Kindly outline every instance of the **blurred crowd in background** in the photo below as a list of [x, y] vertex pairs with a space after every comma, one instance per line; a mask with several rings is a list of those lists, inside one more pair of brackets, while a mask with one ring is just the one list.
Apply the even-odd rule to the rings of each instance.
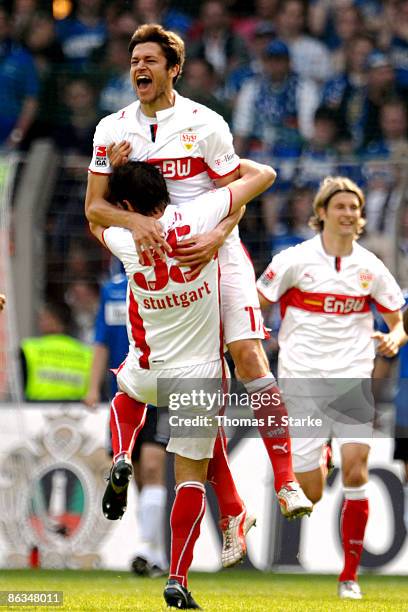
[[0, 4], [0, 147], [3, 152], [26, 151], [37, 138], [51, 138], [62, 156], [83, 156], [84, 162], [63, 163], [48, 216], [48, 297], [66, 300], [75, 309], [81, 337], [89, 341], [98, 304], [99, 284], [110, 274], [109, 259], [89, 236], [83, 214], [87, 162], [91, 157], [93, 131], [100, 118], [129, 104], [136, 98], [129, 81], [129, 58], [127, 47], [132, 32], [142, 23], [155, 22], [179, 33], [186, 42], [187, 60], [177, 91], [219, 112], [231, 126], [238, 154], [272, 164], [278, 170], [278, 182], [242, 222], [242, 236], [254, 259], [256, 270], [261, 271], [272, 254], [312, 236], [308, 223], [314, 191], [322, 178], [328, 174], [346, 174], [360, 184], [367, 194], [367, 224], [363, 242], [380, 255], [391, 268], [395, 267], [395, 241], [398, 240], [398, 276], [401, 284], [408, 287], [408, 203], [400, 201], [406, 191], [403, 164], [408, 158], [408, 0], [187, 0], [85, 0], [71, 1], [12, 0]]

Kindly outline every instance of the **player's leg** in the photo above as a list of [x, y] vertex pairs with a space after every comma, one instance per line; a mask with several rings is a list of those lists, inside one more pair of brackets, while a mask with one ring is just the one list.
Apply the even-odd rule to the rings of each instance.
[[224, 430], [221, 426], [214, 446], [213, 458], [209, 462], [207, 479], [212, 486], [217, 498], [221, 517], [219, 523], [223, 538], [223, 542], [221, 558], [223, 567], [231, 567], [239, 563], [246, 554], [246, 547], [245, 536], [256, 521], [255, 517], [247, 513], [245, 506], [236, 488], [228, 461], [227, 452], [227, 441]]
[[[261, 342], [265, 335], [263, 323], [255, 281], [255, 276], [251, 261], [240, 242], [231, 237], [220, 250], [222, 319], [224, 328], [224, 337], [239, 376], [250, 395], [258, 395], [261, 391], [264, 397], [270, 396], [269, 406], [264, 404], [261, 411], [256, 411], [255, 416], [260, 419], [264, 419], [265, 425], [260, 428], [260, 433], [272, 465], [275, 477], [275, 488], [278, 493], [285, 488], [291, 491], [291, 498], [298, 496], [298, 503], [294, 505], [294, 516], [311, 511], [312, 507], [295, 481], [292, 465], [290, 436], [287, 427], [276, 427], [283, 416], [287, 416], [286, 408], [281, 398], [277, 404], [273, 400], [279, 392], [276, 381], [272, 375], [266, 355]], [[269, 415], [275, 418], [274, 424], [268, 422]]]
[[105, 517], [111, 520], [116, 520], [122, 517], [126, 509], [128, 485], [133, 473], [131, 456], [134, 444], [143, 426], [146, 416], [146, 405], [132, 398], [125, 393], [120, 391], [114, 397], [111, 404], [110, 423], [113, 459], [107, 487], [102, 502], [102, 509]]
[[369, 444], [347, 441], [341, 444], [342, 473], [343, 481], [344, 498], [341, 516], [341, 531], [344, 554], [344, 566], [339, 578], [339, 594], [341, 598], [360, 599], [361, 593], [357, 583], [357, 571], [363, 549], [363, 542], [369, 511], [369, 505], [367, 495]]
[[[270, 370], [265, 368], [264, 359], [259, 359], [260, 368], [257, 377], [255, 368], [246, 367], [242, 370], [241, 359], [247, 364], [246, 352], [252, 355], [261, 352], [265, 355], [260, 340], [255, 339], [245, 340], [232, 341], [228, 346], [237, 368], [238, 374], [251, 398], [252, 407], [259, 424], [258, 429], [272, 465], [274, 476], [274, 485], [283, 514], [289, 518], [294, 518], [309, 514], [312, 510], [312, 503], [307, 499], [295, 477], [292, 464], [291, 440], [286, 420], [288, 416], [287, 410], [276, 381]], [[256, 378], [246, 379], [242, 376], [242, 371]]]
[[293, 463], [296, 477], [300, 484], [306, 496], [315, 504], [321, 499], [326, 481], [327, 473], [325, 450], [325, 440], [322, 438], [306, 438], [301, 436], [297, 436], [292, 439], [292, 449]]
[[132, 457], [134, 472], [138, 477], [138, 492], [137, 515], [140, 537], [131, 566], [132, 571], [137, 575], [155, 577], [163, 574], [163, 570], [167, 565], [165, 550], [164, 515], [167, 496], [167, 491], [165, 485], [165, 447], [168, 441], [168, 423], [167, 414], [153, 406], [148, 406], [146, 421], [133, 450]]
[[176, 455], [175, 460], [176, 494], [170, 517], [171, 535], [171, 546], [169, 578], [164, 591], [164, 597], [168, 606], [178, 608], [199, 608], [187, 589], [187, 575], [193, 559], [194, 546], [199, 536], [201, 523], [206, 507], [205, 482], [207, 474], [208, 459], [194, 460]]
[[[199, 536], [201, 522], [205, 512], [206, 504], [205, 483], [207, 476], [208, 465], [216, 437], [198, 438], [183, 438], [171, 437], [167, 449], [175, 452], [175, 466], [176, 495], [173, 505], [170, 518], [171, 536], [171, 544], [169, 577], [164, 592], [164, 597], [168, 606], [178, 608], [199, 608], [187, 589], [187, 575], [193, 559], [194, 546]], [[178, 454], [177, 449], [183, 454]]]
[[136, 550], [136, 556], [132, 563], [132, 569], [136, 574], [143, 575], [157, 576], [162, 574], [167, 565], [165, 550], [164, 518], [167, 495], [165, 483], [165, 465], [166, 455], [164, 445], [152, 442], [144, 441], [141, 447], [139, 465], [141, 488], [138, 499], [137, 514], [141, 540]]

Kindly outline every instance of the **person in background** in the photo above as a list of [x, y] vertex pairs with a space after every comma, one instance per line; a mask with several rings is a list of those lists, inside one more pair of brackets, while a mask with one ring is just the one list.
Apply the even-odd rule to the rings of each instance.
[[[372, 431], [371, 377], [374, 364], [374, 338], [377, 351], [388, 357], [396, 354], [405, 339], [401, 311], [404, 301], [401, 291], [391, 273], [375, 255], [355, 242], [364, 227], [363, 209], [365, 204], [364, 195], [359, 187], [347, 177], [326, 177], [315, 196], [310, 224], [317, 234], [314, 238], [283, 251], [274, 257], [257, 282], [262, 307], [266, 308], [269, 303], [280, 301], [282, 312], [282, 322], [279, 333], [280, 348], [278, 366], [279, 380], [290, 417], [319, 417], [323, 427], [297, 433], [291, 430], [295, 474], [308, 497], [315, 503], [320, 500], [329, 470], [330, 453], [324, 439], [335, 437], [340, 447], [344, 499], [341, 517], [341, 532], [344, 555], [344, 566], [338, 580], [338, 594], [341, 599], [362, 599], [362, 594], [357, 579], [357, 571], [363, 549], [363, 542], [369, 511], [367, 484], [368, 480], [368, 460]], [[389, 333], [374, 332], [373, 315], [369, 305], [374, 302], [388, 326]]]
[[76, 5], [73, 14], [62, 20], [57, 22], [57, 34], [69, 67], [74, 70], [80, 72], [84, 69], [92, 53], [103, 46], [107, 39], [107, 26], [105, 20], [102, 15], [102, 0], [80, 0]]
[[1, 312], [4, 308], [6, 303], [6, 298], [4, 294], [0, 294], [0, 310]]
[[88, 391], [92, 358], [91, 348], [78, 340], [71, 335], [72, 321], [71, 311], [67, 303], [49, 302], [43, 305], [39, 312], [38, 321], [39, 336], [26, 338], [22, 342], [20, 351], [22, 366], [24, 390], [24, 396], [27, 401], [80, 401]]
[[[131, 568], [138, 575], [160, 576], [167, 566], [164, 539], [164, 515], [166, 503], [165, 470], [165, 449], [168, 439], [165, 425], [159, 426], [159, 413], [156, 407], [148, 407], [145, 424], [138, 437], [132, 452], [132, 460], [138, 494], [137, 516], [141, 542], [137, 546]], [[101, 399], [101, 393], [108, 369], [115, 372], [127, 356], [129, 345], [126, 323], [126, 298], [128, 282], [123, 268], [102, 286], [99, 307], [96, 319], [92, 367], [88, 392], [83, 401], [89, 408], [94, 409]], [[109, 400], [113, 399], [118, 391], [116, 377], [112, 375], [110, 379]], [[112, 445], [109, 437], [109, 453], [112, 457]]]
[[34, 120], [37, 112], [39, 85], [36, 68], [31, 54], [11, 37], [10, 18], [4, 7], [0, 7], [0, 148], [11, 149], [19, 148]]

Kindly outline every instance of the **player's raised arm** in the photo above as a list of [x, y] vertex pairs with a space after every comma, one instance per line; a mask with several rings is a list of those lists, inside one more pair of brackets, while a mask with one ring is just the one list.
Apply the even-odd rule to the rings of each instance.
[[272, 185], [276, 177], [276, 171], [269, 166], [246, 160], [241, 160], [239, 171], [239, 177], [231, 182], [226, 181], [231, 192], [231, 208], [230, 213], [215, 229], [203, 234], [193, 236], [178, 247], [176, 257], [181, 265], [189, 265], [192, 269], [191, 275], [196, 274], [212, 259], [215, 253], [222, 245], [233, 228], [239, 221], [244, 211], [243, 206]]
[[234, 181], [228, 185], [232, 196], [232, 200], [231, 213], [234, 213], [262, 193], [272, 185], [276, 178], [276, 171], [270, 166], [241, 158], [240, 171], [240, 178]]

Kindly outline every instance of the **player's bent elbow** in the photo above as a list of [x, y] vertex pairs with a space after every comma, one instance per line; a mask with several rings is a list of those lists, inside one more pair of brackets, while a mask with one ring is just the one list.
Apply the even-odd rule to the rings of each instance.
[[272, 186], [276, 179], [277, 175], [276, 171], [270, 166], [266, 166], [265, 164], [264, 168], [265, 184], [265, 189], [266, 189]]

